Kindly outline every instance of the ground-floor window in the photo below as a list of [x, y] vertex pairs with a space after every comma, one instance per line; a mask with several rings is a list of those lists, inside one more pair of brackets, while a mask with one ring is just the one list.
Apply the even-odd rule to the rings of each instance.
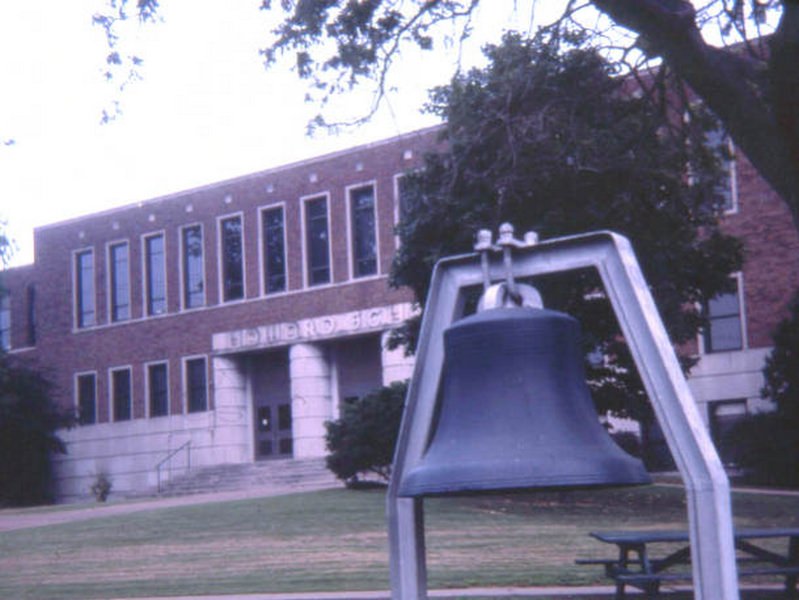
[[149, 411], [150, 417], [166, 416], [169, 412], [168, 373], [167, 363], [156, 363], [147, 365], [147, 388]]
[[78, 415], [78, 423], [81, 425], [87, 425], [96, 423], [97, 416], [96, 403], [96, 375], [93, 373], [79, 374], [76, 379], [76, 404]]
[[746, 399], [734, 399], [708, 402], [708, 422], [711, 435], [722, 463], [732, 467], [736, 462], [736, 449], [730, 438], [730, 432], [748, 415]]
[[131, 401], [132, 397], [131, 387], [132, 383], [131, 368], [119, 368], [111, 371], [111, 388], [112, 410], [113, 421], [123, 421], [132, 419], [132, 405]]
[[185, 389], [188, 412], [199, 412], [207, 410], [208, 405], [207, 390], [207, 362], [204, 356], [197, 358], [193, 358], [185, 360]]

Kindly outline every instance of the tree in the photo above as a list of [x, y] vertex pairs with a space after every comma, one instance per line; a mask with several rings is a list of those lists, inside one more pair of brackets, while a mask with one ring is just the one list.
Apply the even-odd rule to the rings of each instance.
[[[509, 221], [520, 231], [533, 230], [545, 238], [610, 228], [630, 237], [672, 340], [678, 345], [694, 340], [703, 319], [697, 307], [730, 285], [729, 274], [741, 267], [741, 243], [717, 230], [721, 206], [716, 190], [720, 159], [704, 142], [704, 130], [696, 120], [688, 138], [678, 138], [646, 100], [625, 92], [624, 81], [612, 76], [615, 68], [578, 38], [569, 43], [542, 34], [531, 40], [509, 33], [500, 45], [485, 48], [490, 66], [459, 76], [433, 93], [430, 109], [445, 119], [444, 150], [427, 155], [423, 170], [407, 175], [402, 184], [404, 209], [398, 229], [401, 241], [393, 266], [392, 284], [411, 287], [420, 303], [425, 303], [433, 263], [442, 256], [471, 251], [476, 230]], [[608, 358], [589, 365], [594, 394], [602, 409], [646, 419], [643, 393], [611, 307], [601, 293], [597, 273], [586, 271], [567, 276], [539, 278], [535, 282], [548, 306], [567, 311], [584, 323], [586, 351]], [[415, 343], [413, 328], [406, 328], [403, 342]], [[691, 178], [685, 178], [685, 165], [691, 165]]]
[[339, 478], [351, 485], [356, 484], [360, 474], [372, 474], [387, 482], [390, 477], [390, 472], [403, 409], [407, 383], [401, 382], [379, 388], [359, 399], [346, 403], [342, 406], [340, 419], [326, 423], [327, 432], [326, 437], [329, 454], [326, 460], [327, 466]]

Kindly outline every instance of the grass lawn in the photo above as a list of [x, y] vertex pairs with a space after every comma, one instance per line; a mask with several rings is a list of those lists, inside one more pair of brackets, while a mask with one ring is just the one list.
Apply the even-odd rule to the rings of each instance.
[[[383, 491], [330, 491], [171, 508], [60, 525], [0, 533], [0, 598], [98, 598], [166, 595], [387, 589], [388, 563]], [[614, 552], [586, 535], [592, 529], [685, 527], [685, 493], [677, 487], [653, 486], [636, 489], [484, 496], [427, 500], [425, 507], [430, 588], [493, 585], [554, 585], [607, 584], [598, 567], [574, 566], [576, 557], [607, 557]], [[735, 494], [734, 507], [737, 526], [799, 525], [799, 497]]]

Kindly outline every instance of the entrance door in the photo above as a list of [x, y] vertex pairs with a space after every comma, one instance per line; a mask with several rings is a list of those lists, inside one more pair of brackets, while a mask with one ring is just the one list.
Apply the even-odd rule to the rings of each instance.
[[293, 448], [292, 439], [292, 429], [291, 406], [290, 402], [278, 402], [270, 403], [258, 403], [257, 410], [256, 452], [258, 459], [280, 458], [292, 456]]
[[291, 395], [287, 350], [280, 350], [251, 355], [250, 370], [254, 423], [254, 454], [256, 459], [290, 458], [293, 452]]

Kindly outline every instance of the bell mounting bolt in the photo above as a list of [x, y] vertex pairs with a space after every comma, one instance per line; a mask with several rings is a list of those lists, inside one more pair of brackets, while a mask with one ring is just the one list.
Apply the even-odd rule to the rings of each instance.
[[[524, 284], [516, 284], [513, 274], [512, 248], [527, 248], [538, 244], [538, 235], [533, 231], [526, 232], [523, 239], [519, 240], [513, 237], [514, 231], [513, 225], [509, 223], [502, 223], [499, 229], [499, 235], [496, 245], [492, 242], [493, 234], [489, 229], [480, 229], [477, 234], [477, 241], [474, 247], [475, 251], [480, 253], [484, 292], [479, 301], [478, 310], [493, 308], [519, 306], [539, 308], [543, 306], [540, 295], [534, 287]], [[505, 282], [492, 285], [490, 274], [490, 252], [502, 252], [505, 275]]]

